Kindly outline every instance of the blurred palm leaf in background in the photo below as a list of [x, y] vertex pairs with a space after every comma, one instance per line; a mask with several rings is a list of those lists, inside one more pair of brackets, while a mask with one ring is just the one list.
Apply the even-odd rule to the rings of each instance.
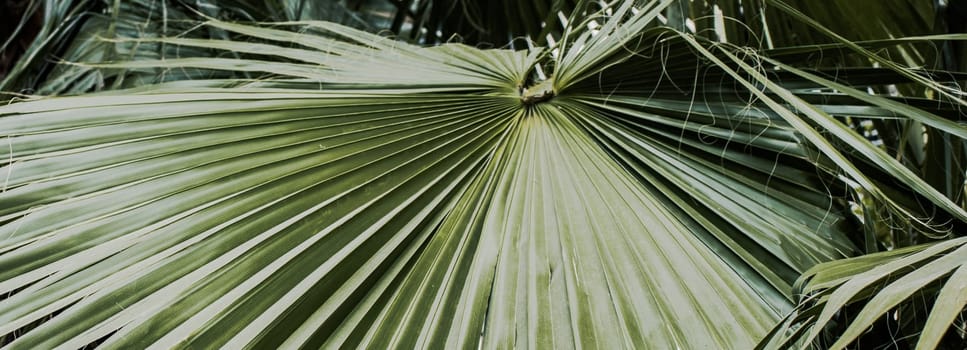
[[[820, 5], [805, 1], [437, 1], [44, 2], [44, 25], [0, 85], [12, 98], [0, 111], [2, 193], [0, 203], [0, 344], [10, 348], [247, 347], [487, 348], [500, 347], [700, 348], [881, 347], [961, 348], [965, 343], [964, 138], [964, 38], [945, 16], [961, 9], [927, 1], [843, 1]], [[845, 122], [859, 119], [882, 136], [874, 144]]]

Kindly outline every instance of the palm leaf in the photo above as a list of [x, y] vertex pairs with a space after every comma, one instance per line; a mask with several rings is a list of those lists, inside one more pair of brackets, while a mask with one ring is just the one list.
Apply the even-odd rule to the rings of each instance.
[[[958, 341], [956, 335], [945, 337], [948, 332], [954, 332], [951, 326], [963, 321], [957, 321], [965, 309], [964, 288], [965, 255], [964, 237], [947, 241], [821, 264], [804, 274], [797, 291], [805, 295], [809, 303], [791, 315], [781, 327], [785, 329], [802, 327], [798, 332], [790, 332], [791, 336], [769, 338], [775, 348], [785, 348], [796, 342], [821, 348], [841, 349], [856, 341], [862, 342], [879, 341], [866, 339], [877, 335], [864, 335], [867, 329], [879, 324], [889, 323], [898, 346], [921, 349], [952, 348], [964, 345], [963, 338]], [[921, 303], [933, 304], [931, 311], [925, 317]], [[843, 322], [840, 315], [855, 314], [856, 319]]]
[[[835, 116], [858, 111], [875, 118], [920, 121], [957, 138], [962, 135], [956, 101], [933, 101], [931, 105], [859, 94], [860, 89], [887, 78], [926, 83], [891, 69], [842, 79], [658, 25], [673, 0], [609, 6], [599, 26], [584, 26], [565, 33], [553, 47], [525, 51], [482, 50], [454, 43], [426, 49], [327, 22], [297, 21], [253, 26], [210, 19], [198, 27], [220, 35], [211, 39], [185, 37], [114, 39], [124, 47], [155, 45], [186, 54], [174, 58], [74, 62], [83, 72], [216, 72], [227, 79], [184, 80], [73, 97], [37, 99], [0, 107], [0, 124], [6, 148], [0, 204], [0, 333], [9, 348], [102, 347], [564, 347], [751, 348], [797, 302], [792, 282], [818, 264], [879, 249], [876, 224], [888, 223], [894, 237], [916, 230], [960, 230], [967, 213], [886, 152], [841, 125]], [[951, 322], [941, 312], [929, 322], [929, 335]], [[784, 341], [807, 327], [772, 331]], [[848, 342], [866, 325], [857, 322], [841, 341]], [[940, 296], [956, 302], [956, 288]], [[817, 85], [847, 94], [816, 92]], [[541, 68], [551, 77], [541, 83]]]

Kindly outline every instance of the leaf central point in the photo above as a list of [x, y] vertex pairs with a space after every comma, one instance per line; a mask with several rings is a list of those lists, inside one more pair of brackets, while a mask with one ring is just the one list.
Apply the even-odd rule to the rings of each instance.
[[523, 89], [520, 94], [520, 98], [523, 104], [528, 105], [532, 105], [552, 99], [555, 94], [553, 86], [553, 78], [548, 79], [540, 82], [530, 87]]

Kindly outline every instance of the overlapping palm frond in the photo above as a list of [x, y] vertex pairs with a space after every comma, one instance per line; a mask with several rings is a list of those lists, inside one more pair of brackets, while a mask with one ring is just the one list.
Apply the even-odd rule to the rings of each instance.
[[778, 332], [768, 337], [763, 344], [773, 348], [789, 348], [794, 344], [808, 344], [818, 348], [841, 349], [850, 346], [877, 347], [889, 343], [898, 348], [935, 349], [957, 349], [967, 345], [964, 334], [967, 302], [967, 254], [964, 237], [932, 244], [910, 247], [822, 264], [805, 273], [795, 290], [805, 296], [806, 303], [786, 319], [777, 330], [796, 330], [786, 333]]
[[[375, 32], [389, 32], [414, 41], [430, 44], [456, 40], [473, 44], [500, 45], [510, 39], [521, 39], [519, 44], [525, 48], [523, 37], [547, 37], [551, 33], [559, 35], [563, 29], [558, 13], [562, 11], [569, 12], [576, 6], [572, 1], [536, 2], [534, 11], [540, 10], [540, 16], [555, 19], [540, 27], [547, 29], [544, 36], [507, 23], [536, 23], [513, 18], [536, 16], [536, 12], [526, 11], [508, 18], [503, 8], [484, 2], [468, 1], [451, 4], [416, 1], [393, 3], [386, 1], [338, 1], [316, 2], [300, 0], [234, 1], [44, 1], [29, 1], [30, 13], [23, 14], [26, 22], [36, 13], [44, 13], [41, 29], [23, 57], [0, 81], [0, 91], [7, 94], [70, 95], [108, 89], [118, 89], [169, 81], [222, 78], [259, 78], [246, 71], [233, 72], [191, 67], [165, 71], [144, 66], [127, 69], [92, 69], [88, 67], [61, 63], [147, 60], [183, 57], [209, 57], [222, 54], [237, 59], [239, 54], [228, 51], [213, 51], [203, 47], [171, 46], [155, 42], [140, 41], [136, 44], [122, 39], [172, 37], [202, 39], [229, 39], [232, 34], [214, 27], [196, 28], [199, 15], [226, 21], [263, 21], [278, 22], [308, 20], [325, 20]], [[494, 30], [481, 30], [481, 17], [483, 23]], [[418, 7], [419, 16], [406, 6]], [[401, 25], [408, 20], [406, 31]], [[521, 3], [521, 10], [530, 3]]]
[[[195, 24], [195, 11], [225, 19], [286, 21], [281, 2], [263, 1], [223, 1], [215, 3], [205, 0], [194, 1], [191, 8], [185, 1], [97, 1], [93, 0], [51, 1], [31, 0], [28, 6], [36, 12], [24, 13], [25, 20], [37, 14], [44, 14], [40, 30], [23, 56], [0, 81], [0, 92], [16, 94], [58, 95], [75, 94], [105, 89], [117, 89], [163, 81], [211, 77], [204, 72], [184, 70], [161, 76], [155, 71], [119, 71], [82, 69], [76, 66], [58, 64], [112, 60], [134, 60], [143, 58], [176, 57], [182, 54], [196, 55], [204, 52], [174, 52], [163, 47], [126, 45], [103, 39], [189, 35], [217, 38], [219, 33], [196, 33], [189, 31]], [[254, 12], [259, 17], [251, 17]]]
[[[115, 74], [127, 81], [138, 71], [153, 84], [78, 96], [16, 102], [0, 108], [0, 177], [0, 342], [10, 348], [99, 347], [311, 347], [424, 348], [563, 347], [750, 348], [768, 335], [762, 346], [827, 344], [848, 345], [881, 315], [893, 313], [904, 295], [934, 290], [938, 305], [961, 305], [963, 238], [851, 260], [842, 258], [966, 232], [967, 212], [890, 150], [876, 146], [840, 122], [840, 117], [856, 116], [924, 125], [962, 143], [963, 100], [870, 95], [868, 90], [893, 85], [932, 88], [962, 79], [962, 74], [925, 67], [847, 68], [818, 65], [794, 53], [837, 50], [868, 59], [871, 48], [936, 41], [936, 37], [755, 51], [666, 26], [677, 0], [587, 5], [551, 47], [526, 50], [482, 50], [459, 44], [423, 48], [327, 22], [291, 21], [249, 26], [210, 18], [193, 30], [213, 35], [109, 37], [114, 47], [163, 49], [178, 56], [136, 56], [130, 60], [78, 60], [64, 73]], [[926, 345], [956, 343], [956, 312], [943, 311], [904, 326]], [[843, 326], [836, 314], [869, 299], [859, 318]], [[896, 279], [911, 258], [923, 267]]]

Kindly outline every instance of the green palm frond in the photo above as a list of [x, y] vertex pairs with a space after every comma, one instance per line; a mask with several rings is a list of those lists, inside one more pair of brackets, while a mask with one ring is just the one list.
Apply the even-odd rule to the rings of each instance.
[[[940, 240], [966, 232], [967, 212], [924, 178], [922, 171], [852, 131], [839, 118], [853, 116], [923, 125], [962, 143], [963, 100], [870, 95], [867, 90], [895, 84], [923, 89], [964, 78], [932, 67], [835, 67], [807, 64], [795, 52], [838, 50], [871, 59], [872, 48], [936, 41], [934, 36], [757, 51], [660, 25], [676, 1], [617, 2], [569, 20], [583, 24], [563, 33], [552, 46], [521, 50], [483, 50], [457, 43], [424, 48], [325, 21], [289, 21], [247, 25], [212, 19], [190, 25], [210, 35], [108, 37], [97, 42], [123, 48], [150, 47], [129, 59], [80, 59], [63, 68], [60, 84], [75, 84], [71, 77], [110, 74], [127, 81], [138, 71], [153, 84], [70, 97], [40, 98], [0, 106], [0, 335], [8, 348], [84, 347], [385, 348], [563, 347], [752, 348], [761, 340], [807, 346], [827, 331], [836, 311], [862, 298], [871, 299], [860, 320], [845, 327], [838, 345], [848, 345], [909, 292], [923, 289], [918, 275], [946, 281], [936, 299], [960, 304], [962, 238], [848, 260], [841, 259], [894, 247], [895, 242]], [[938, 343], [957, 315], [940, 311], [926, 322], [923, 344]], [[924, 267], [896, 280], [899, 265], [914, 258]], [[160, 48], [177, 56], [152, 56]], [[873, 295], [882, 286], [897, 293]]]
[[[954, 348], [963, 347], [966, 343], [963, 336], [965, 309], [967, 305], [967, 247], [965, 237], [942, 242], [906, 248], [821, 264], [804, 274], [796, 291], [803, 294], [807, 302], [781, 324], [774, 336], [767, 339], [773, 348], [788, 348], [797, 342], [821, 348], [842, 349], [855, 341], [872, 346], [885, 340], [876, 338], [890, 337], [898, 347], [919, 349]], [[870, 329], [891, 329], [893, 334], [864, 334]], [[842, 319], [847, 315], [855, 315], [855, 319]]]

